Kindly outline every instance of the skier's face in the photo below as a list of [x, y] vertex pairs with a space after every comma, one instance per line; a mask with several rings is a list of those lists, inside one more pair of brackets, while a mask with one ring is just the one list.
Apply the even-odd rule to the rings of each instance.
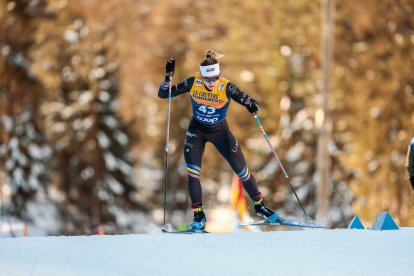
[[219, 82], [219, 78], [221, 77], [217, 76], [215, 77], [203, 77], [204, 85], [205, 83], [206, 88], [210, 90], [214, 90], [218, 84]]

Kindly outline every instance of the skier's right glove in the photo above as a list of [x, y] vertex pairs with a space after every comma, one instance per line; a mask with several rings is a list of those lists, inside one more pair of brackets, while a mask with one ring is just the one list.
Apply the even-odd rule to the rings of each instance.
[[173, 76], [175, 71], [175, 60], [172, 58], [170, 58], [166, 63], [166, 67], [165, 65], [166, 71], [166, 75], [169, 76]]
[[247, 106], [246, 107], [248, 111], [252, 114], [256, 114], [258, 112], [260, 104], [252, 98], [250, 100], [246, 101]]
[[410, 176], [410, 180], [413, 190], [414, 188], [414, 175], [412, 176]]

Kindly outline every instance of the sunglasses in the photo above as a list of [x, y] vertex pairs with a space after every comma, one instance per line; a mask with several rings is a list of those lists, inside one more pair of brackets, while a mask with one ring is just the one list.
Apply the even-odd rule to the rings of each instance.
[[206, 82], [213, 82], [217, 81], [220, 77], [221, 76], [218, 76], [214, 77], [203, 77], [203, 80]]

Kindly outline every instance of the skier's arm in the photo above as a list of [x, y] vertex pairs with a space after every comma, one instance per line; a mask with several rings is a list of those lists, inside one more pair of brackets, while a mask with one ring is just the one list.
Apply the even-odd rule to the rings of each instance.
[[[192, 76], [177, 84], [172, 86], [171, 91], [171, 96], [173, 97], [189, 92], [194, 82], [194, 76]], [[169, 88], [169, 76], [166, 76], [164, 81], [160, 86], [158, 92], [158, 96], [161, 98], [168, 98]]]
[[236, 85], [230, 82], [229, 81], [226, 88], [227, 96], [229, 97], [238, 103], [246, 107], [249, 112], [253, 114], [257, 113], [259, 109], [259, 103], [250, 96], [244, 92], [239, 89]]

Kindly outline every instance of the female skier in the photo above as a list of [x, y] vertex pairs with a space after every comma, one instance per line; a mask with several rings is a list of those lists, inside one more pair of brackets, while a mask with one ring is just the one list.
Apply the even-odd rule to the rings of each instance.
[[[226, 120], [226, 115], [231, 99], [246, 107], [250, 113], [255, 114], [259, 111], [259, 104], [251, 97], [242, 91], [234, 84], [222, 77], [218, 60], [222, 55], [212, 50], [208, 50], [200, 64], [199, 72], [172, 87], [170, 96], [174, 97], [185, 93], [189, 93], [192, 105], [192, 111], [193, 115], [189, 125], [185, 141], [184, 154], [188, 175], [188, 190], [191, 202], [191, 207], [194, 213], [194, 221], [189, 225], [190, 229], [205, 229], [206, 217], [202, 207], [202, 190], [200, 182], [201, 164], [206, 142], [211, 142], [228, 162], [236, 174], [241, 178], [244, 187], [253, 202], [256, 214], [272, 222], [276, 222], [280, 219], [278, 213], [269, 208], [265, 205], [254, 176], [250, 173], [240, 146], [230, 130]], [[169, 77], [173, 75], [175, 70], [175, 59], [169, 59], [166, 64], [166, 76], [158, 91], [158, 97], [163, 98], [168, 98], [169, 88]]]

